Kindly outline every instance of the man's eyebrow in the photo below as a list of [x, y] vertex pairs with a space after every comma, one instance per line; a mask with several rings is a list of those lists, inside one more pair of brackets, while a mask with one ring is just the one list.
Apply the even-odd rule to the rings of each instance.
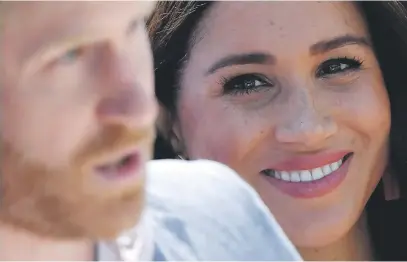
[[365, 37], [361, 36], [347, 35], [343, 35], [341, 36], [335, 37], [331, 39], [321, 41], [314, 44], [310, 47], [309, 51], [311, 55], [316, 55], [320, 54], [348, 45], [360, 45], [368, 47], [372, 46], [371, 42]]
[[235, 65], [258, 64], [275, 64], [276, 60], [276, 58], [274, 55], [268, 54], [261, 52], [252, 52], [254, 53], [236, 54], [229, 55], [220, 59], [216, 62], [207, 70], [206, 75], [212, 74], [216, 72], [218, 70], [222, 68]]

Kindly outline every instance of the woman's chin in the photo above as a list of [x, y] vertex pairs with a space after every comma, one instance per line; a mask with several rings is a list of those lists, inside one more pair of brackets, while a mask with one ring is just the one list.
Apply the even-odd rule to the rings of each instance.
[[360, 212], [354, 212], [342, 209], [341, 210], [329, 208], [326, 210], [317, 209], [307, 210], [304, 206], [299, 203], [295, 204], [288, 200], [289, 201], [281, 201], [286, 205], [267, 205], [278, 222], [288, 237], [297, 248], [312, 248], [316, 249], [326, 247], [344, 239], [358, 221]]

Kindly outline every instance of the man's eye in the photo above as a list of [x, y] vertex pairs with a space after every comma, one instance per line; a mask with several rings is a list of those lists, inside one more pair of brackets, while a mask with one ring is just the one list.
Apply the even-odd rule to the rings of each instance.
[[84, 51], [83, 48], [74, 48], [70, 50], [69, 50], [62, 55], [63, 56], [58, 57], [57, 62], [59, 63], [66, 64], [70, 64], [75, 62], [82, 56]]
[[360, 60], [356, 58], [350, 59], [352, 58], [343, 57], [341, 58], [331, 59], [324, 62], [320, 65], [316, 72], [316, 76], [319, 77], [330, 77], [336, 74], [345, 73], [345, 72], [359, 70], [361, 67], [363, 62]]
[[140, 19], [136, 19], [132, 21], [131, 22], [127, 30], [127, 34], [129, 35], [133, 33], [139, 29], [142, 28], [144, 29], [146, 22], [144, 20]]
[[268, 81], [266, 77], [260, 75], [254, 74], [246, 74], [228, 78], [224, 78], [221, 83], [223, 87], [223, 94], [238, 95], [250, 94], [251, 92], [258, 91], [263, 88], [268, 87], [274, 86]]

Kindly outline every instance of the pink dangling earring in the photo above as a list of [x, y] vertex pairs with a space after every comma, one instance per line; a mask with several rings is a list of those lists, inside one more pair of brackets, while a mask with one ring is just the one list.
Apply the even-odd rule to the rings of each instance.
[[384, 194], [384, 197], [386, 201], [397, 200], [400, 198], [400, 190], [399, 185], [397, 179], [393, 176], [392, 176], [390, 172], [386, 172], [383, 176], [382, 178]]

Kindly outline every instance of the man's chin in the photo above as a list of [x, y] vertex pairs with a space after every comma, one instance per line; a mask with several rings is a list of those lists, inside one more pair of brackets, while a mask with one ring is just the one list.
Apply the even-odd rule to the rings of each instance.
[[[143, 207], [143, 195], [141, 194], [125, 201], [121, 201], [105, 200], [107, 205], [101, 205], [101, 203], [93, 203], [89, 201], [85, 201], [76, 207], [71, 206], [70, 210], [63, 208], [63, 200], [58, 204], [45, 208], [40, 204], [41, 208], [34, 211], [33, 209], [20, 210], [9, 206], [2, 206], [0, 209], [0, 222], [16, 229], [28, 231], [40, 237], [63, 240], [89, 239], [92, 240], [109, 240], [114, 239], [124, 231], [134, 227], [139, 221]], [[60, 215], [65, 213], [65, 217]], [[57, 211], [59, 208], [62, 212]]]
[[5, 164], [3, 171], [0, 175], [1, 182], [0, 187], [0, 221], [14, 227], [29, 231], [42, 237], [64, 239], [112, 239], [124, 231], [136, 225], [142, 211], [144, 202], [144, 177], [134, 183], [123, 186], [101, 186], [95, 183], [91, 175], [79, 172], [79, 169], [51, 171], [43, 166], [25, 163], [9, 157], [9, 162]]
[[23, 229], [44, 237], [64, 239], [91, 239], [98, 240], [115, 238], [124, 231], [136, 225], [142, 212], [144, 201], [144, 187], [145, 181], [143, 164], [144, 158], [140, 159], [140, 173], [137, 179], [130, 179], [125, 182], [121, 180], [107, 182], [88, 170], [89, 163], [99, 156], [119, 152], [131, 145], [140, 145], [151, 142], [151, 130], [139, 131], [133, 131], [121, 126], [115, 126], [105, 129], [74, 155], [68, 167], [52, 168], [44, 162], [36, 162], [31, 159], [11, 145], [0, 140], [2, 158], [0, 162], [0, 222], [6, 223], [14, 227]]

